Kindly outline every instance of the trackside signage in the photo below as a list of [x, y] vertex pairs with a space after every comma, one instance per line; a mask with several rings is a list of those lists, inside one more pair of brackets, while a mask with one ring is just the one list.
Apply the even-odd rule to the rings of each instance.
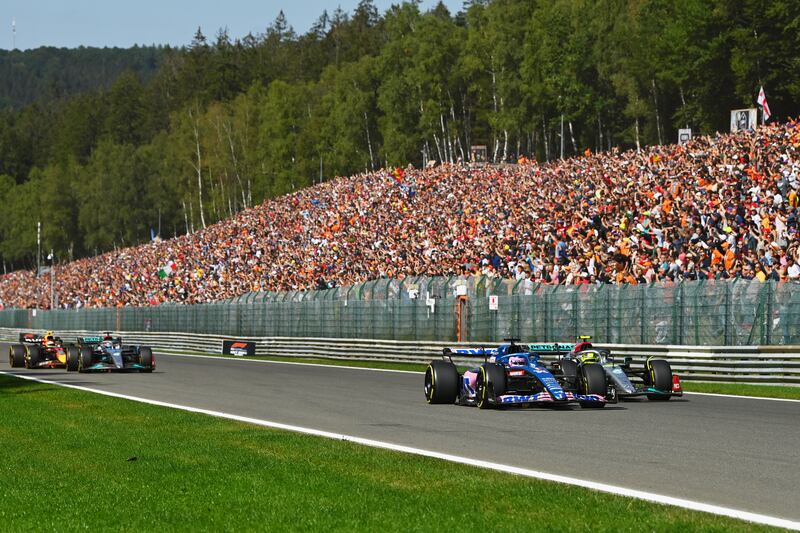
[[255, 356], [255, 349], [256, 347], [255, 342], [250, 342], [234, 340], [223, 340], [222, 349], [223, 355], [244, 356]]

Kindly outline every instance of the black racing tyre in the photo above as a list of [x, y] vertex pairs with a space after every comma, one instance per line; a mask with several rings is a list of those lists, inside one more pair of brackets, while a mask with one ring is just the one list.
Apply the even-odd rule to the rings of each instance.
[[26, 368], [31, 369], [38, 368], [38, 364], [41, 360], [40, 347], [35, 345], [27, 346]]
[[479, 408], [484, 409], [495, 406], [495, 399], [505, 393], [507, 385], [507, 378], [504, 366], [494, 363], [486, 363], [481, 366], [477, 377], [476, 392], [476, 403]]
[[[607, 388], [605, 371], [600, 364], [591, 363], [582, 365], [581, 386], [581, 394], [606, 396]], [[604, 408], [605, 402], [599, 401], [584, 401], [579, 404], [584, 408]]]
[[66, 349], [67, 356], [66, 361], [66, 370], [69, 372], [78, 370], [79, 366], [80, 350], [75, 346], [68, 346]]
[[[651, 384], [656, 389], [671, 393], [672, 387], [672, 374], [670, 365], [666, 360], [660, 359], [649, 359], [646, 365]], [[661, 401], [666, 401], [671, 398], [671, 394], [647, 394], [648, 400]]]
[[578, 368], [576, 362], [570, 359], [561, 359], [559, 362], [562, 372], [565, 377], [576, 377], [578, 373]]
[[573, 359], [561, 359], [559, 363], [563, 377], [563, 384], [570, 388], [574, 389], [578, 388], [578, 365]]
[[25, 366], [25, 349], [23, 345], [11, 345], [9, 348], [9, 365], [13, 368], [20, 368]]
[[79, 350], [78, 367], [78, 372], [86, 372], [92, 365], [92, 360], [93, 356], [92, 352], [92, 348], [88, 346], [81, 346]]
[[140, 369], [140, 372], [150, 373], [153, 372], [154, 366], [154, 362], [151, 348], [147, 347], [141, 347], [139, 353], [139, 364], [146, 368]]
[[431, 362], [426, 370], [424, 386], [424, 391], [427, 402], [431, 404], [443, 404], [454, 403], [458, 395], [460, 377], [456, 367], [452, 362], [442, 360]]

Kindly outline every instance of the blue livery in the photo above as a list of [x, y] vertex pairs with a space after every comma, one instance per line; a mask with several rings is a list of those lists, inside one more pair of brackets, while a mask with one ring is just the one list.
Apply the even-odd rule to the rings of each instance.
[[[601, 407], [605, 405], [605, 384], [601, 367], [590, 370], [591, 379], [573, 379], [560, 373], [555, 369], [548, 369], [540, 360], [539, 353], [524, 346], [517, 345], [514, 338], [509, 342], [490, 349], [444, 348], [444, 360], [432, 362], [426, 372], [425, 383], [425, 395], [429, 403], [456, 403], [460, 405], [474, 405], [483, 408], [511, 405], [561, 405], [578, 403], [583, 407]], [[451, 358], [456, 355], [467, 357], [484, 357], [484, 362], [481, 366], [467, 370], [462, 374], [458, 372]], [[541, 345], [551, 351], [560, 350], [562, 345], [553, 344]]]

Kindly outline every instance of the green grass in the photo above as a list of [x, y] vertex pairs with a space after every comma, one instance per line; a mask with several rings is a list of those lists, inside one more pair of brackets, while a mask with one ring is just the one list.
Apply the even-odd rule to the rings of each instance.
[[3, 530], [204, 531], [218, 530], [323, 531], [451, 531], [466, 528], [477, 531], [517, 530], [594, 531], [748, 531], [768, 529], [741, 521], [587, 490], [343, 442], [269, 429], [0, 375], [0, 440], [3, 454], [0, 471], [3, 493], [0, 518]]
[[795, 399], [800, 400], [800, 387], [792, 386], [752, 384], [716, 383], [706, 382], [702, 382], [682, 381], [684, 391], [736, 395], [744, 396]]
[[[773, 385], [722, 383], [714, 383], [687, 381], [682, 381], [682, 386], [686, 392], [701, 392], [745, 396], [793, 399], [800, 399], [800, 387]], [[268, 357], [245, 357], [244, 359], [264, 360], [321, 364], [335, 366], [348, 366], [424, 372], [427, 366], [426, 364], [409, 363], [396, 363], [361, 360], [342, 360], [315, 358], [283, 357], [272, 356]], [[243, 359], [239, 357], [218, 355], [224, 357], [236, 359]]]

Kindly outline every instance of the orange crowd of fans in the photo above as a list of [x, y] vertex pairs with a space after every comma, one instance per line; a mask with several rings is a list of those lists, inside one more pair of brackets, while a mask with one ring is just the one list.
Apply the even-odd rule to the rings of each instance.
[[[55, 290], [61, 308], [212, 302], [249, 292], [328, 288], [383, 277], [467, 274], [514, 278], [552, 284], [623, 283], [736, 278], [787, 281], [800, 281], [800, 248], [797, 239], [800, 185], [800, 125], [792, 121], [734, 134], [699, 137], [683, 145], [654, 146], [645, 150], [593, 154], [540, 165], [527, 159], [516, 165], [442, 165], [424, 169], [390, 169], [340, 178], [271, 200], [196, 233], [58, 265]], [[0, 277], [0, 301], [4, 307], [49, 307], [50, 276], [35, 277], [32, 271], [16, 271]]]

